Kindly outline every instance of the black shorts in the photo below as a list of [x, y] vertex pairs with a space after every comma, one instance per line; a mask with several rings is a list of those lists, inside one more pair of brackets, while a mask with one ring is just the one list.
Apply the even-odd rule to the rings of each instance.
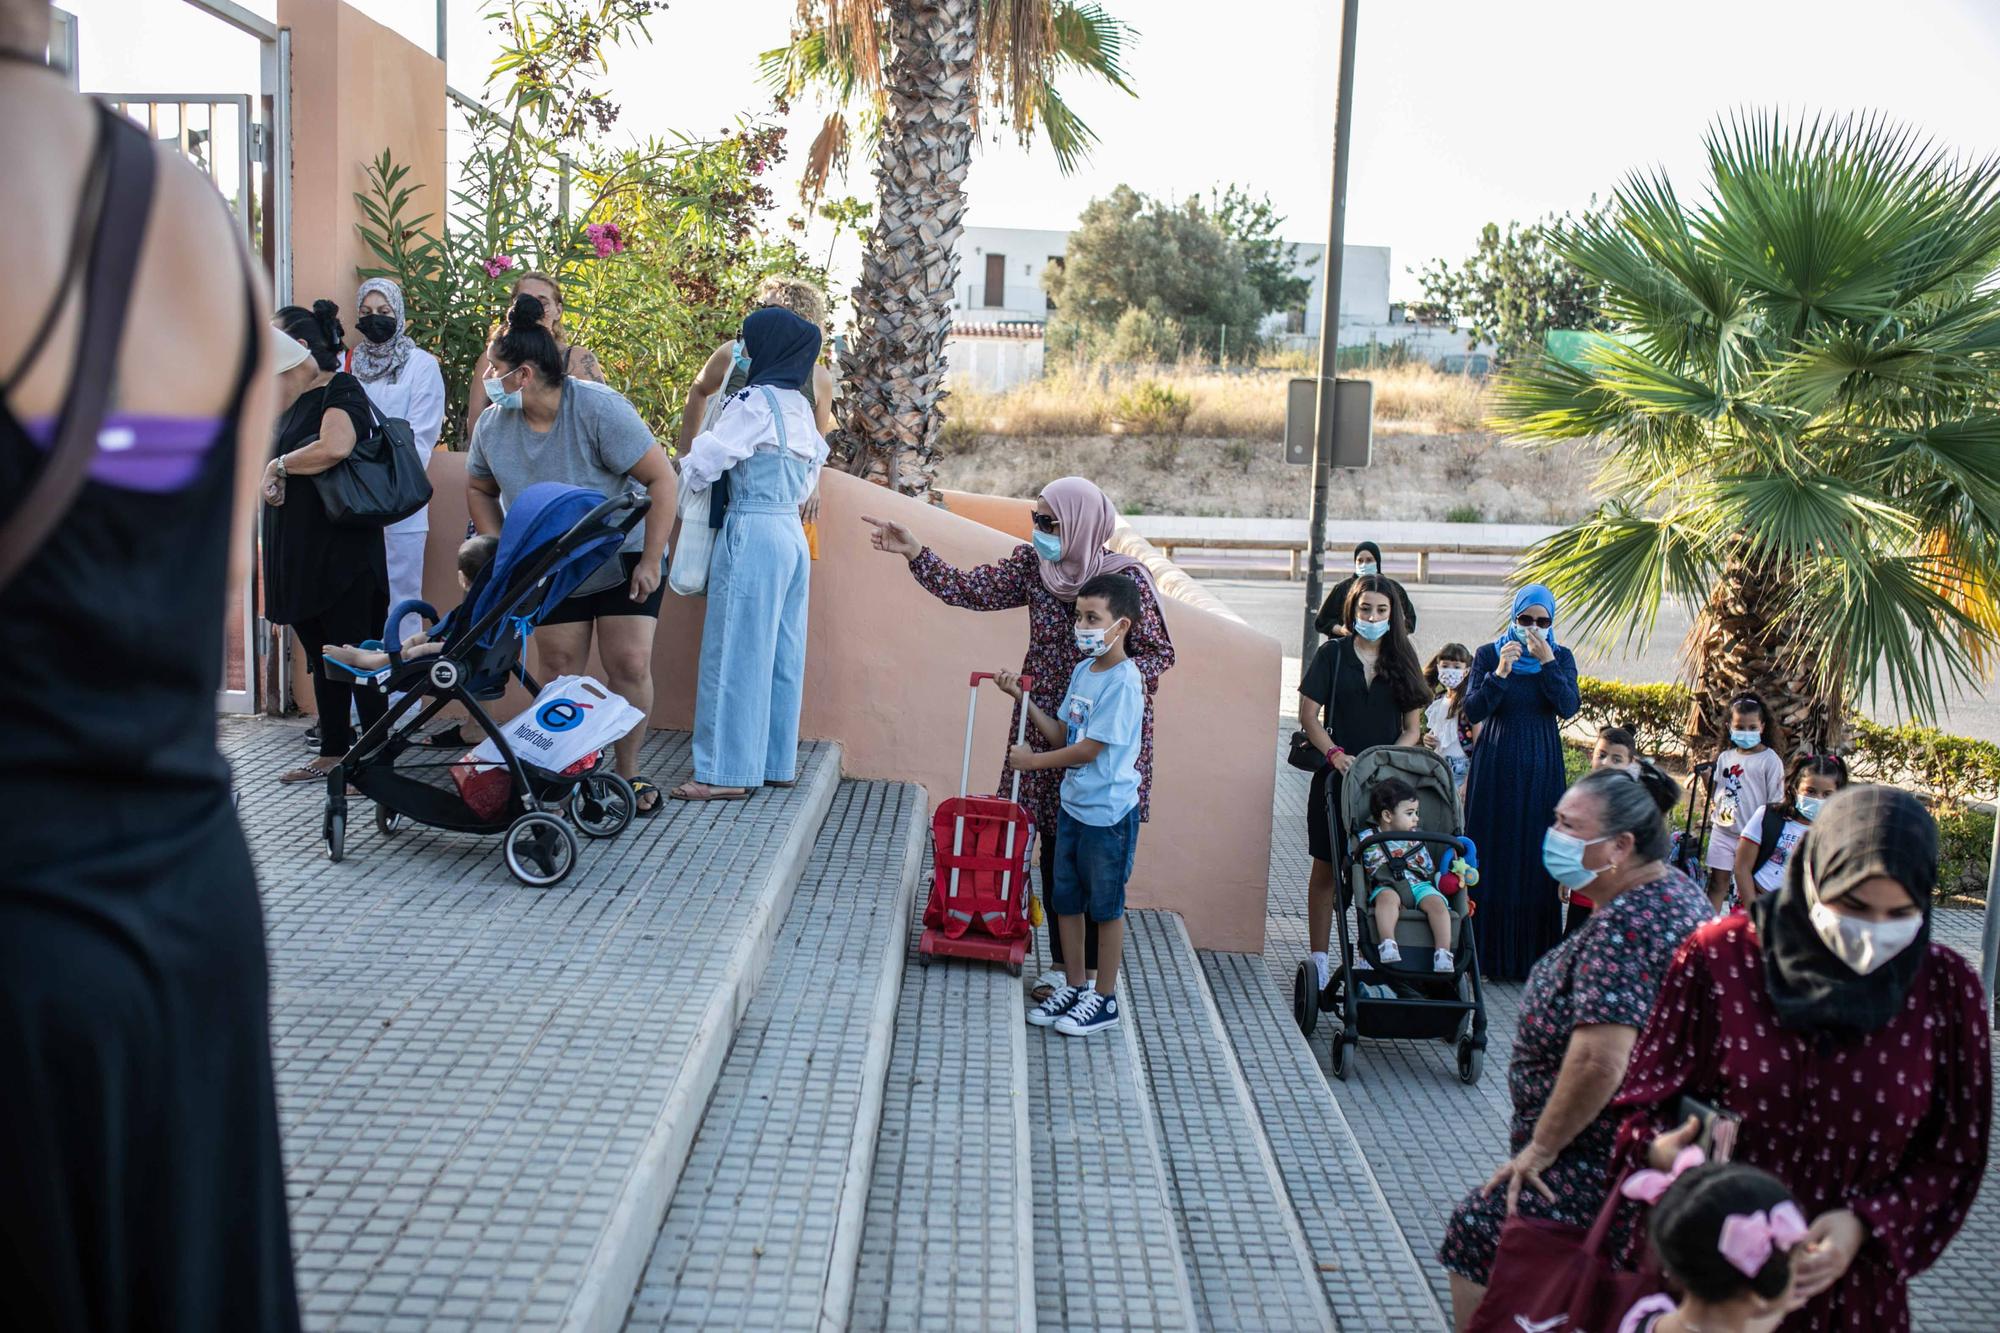
[[579, 596], [573, 595], [562, 600], [543, 617], [541, 624], [587, 623], [602, 618], [625, 616], [644, 616], [657, 619], [666, 589], [664, 562], [661, 581], [644, 602], [634, 602], [629, 595], [631, 577], [641, 557], [639, 552], [622, 552], [619, 557], [623, 574], [621, 581], [597, 592]]
[[1313, 778], [1308, 798], [1307, 819], [1309, 849], [1311, 858], [1337, 866], [1335, 830], [1330, 822], [1330, 800], [1339, 800], [1338, 777], [1335, 770], [1329, 765], [1321, 769]]

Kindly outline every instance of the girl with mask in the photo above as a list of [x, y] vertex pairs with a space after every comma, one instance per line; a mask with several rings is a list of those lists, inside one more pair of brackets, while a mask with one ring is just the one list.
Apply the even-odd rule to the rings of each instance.
[[1478, 735], [1478, 729], [1463, 720], [1461, 714], [1473, 655], [1463, 644], [1447, 643], [1436, 653], [1425, 669], [1425, 681], [1436, 696], [1426, 709], [1426, 742], [1448, 761], [1462, 801], [1470, 765], [1469, 752]]
[[1931, 940], [1932, 893], [1937, 876], [1938, 830], [1927, 810], [1910, 794], [1883, 786], [1857, 786], [1828, 797], [1775, 892], [1760, 896], [1748, 911], [1706, 923], [1673, 961], [1618, 1101], [1627, 1110], [1613, 1170], [1672, 1160], [1700, 1129], [1680, 1105], [1683, 1095], [1740, 1118], [1733, 1159], [1770, 1171], [1792, 1188], [1811, 1226], [1798, 1263], [1796, 1295], [1805, 1303], [1782, 1324], [1785, 1333], [1900, 1333], [1911, 1328], [1907, 1284], [1935, 1262], [1963, 1224], [1985, 1170], [1992, 1106], [1990, 1031], [1980, 978], [1962, 957]]
[[746, 317], [741, 331], [752, 368], [745, 388], [728, 400], [711, 429], [698, 434], [681, 464], [681, 482], [696, 497], [727, 477], [728, 507], [714, 546], [707, 587], [693, 742], [694, 778], [670, 793], [678, 800], [742, 799], [763, 785], [790, 786], [795, 782], [810, 592], [810, 556], [800, 513], [817, 490], [827, 448], [803, 389], [811, 380], [822, 341], [819, 327], [786, 309], [768, 306]]
[[1571, 650], [1556, 643], [1556, 601], [1548, 587], [1531, 583], [1514, 596], [1502, 635], [1476, 651], [1461, 716], [1484, 729], [1471, 757], [1466, 806], [1467, 831], [1481, 852], [1481, 881], [1473, 892], [1479, 908], [1474, 918], [1481, 970], [1490, 977], [1521, 979], [1561, 934], [1560, 907], [1556, 887], [1538, 855], [1542, 836], [1566, 780], [1560, 726], [1580, 709], [1577, 672]]
[[1744, 695], [1732, 700], [1729, 709], [1729, 738], [1714, 759], [1713, 795], [1705, 860], [1709, 872], [1708, 893], [1718, 913], [1729, 901], [1742, 827], [1755, 812], [1783, 798], [1785, 787], [1783, 740], [1771, 711], [1755, 695]]
[[[407, 332], [402, 291], [396, 283], [383, 277], [364, 281], [358, 289], [356, 328], [362, 339], [347, 352], [347, 366], [383, 418], [401, 418], [411, 426], [420, 465], [426, 470], [442, 429], [446, 405], [446, 388], [437, 358], [415, 344]], [[390, 607], [422, 597], [423, 562], [428, 530], [428, 505], [384, 529]], [[414, 614], [400, 627], [391, 627], [391, 636], [396, 642], [422, 628]]]
[[1818, 816], [1826, 799], [1849, 784], [1846, 763], [1837, 755], [1805, 755], [1794, 761], [1788, 781], [1790, 800], [1763, 806], [1745, 823], [1738, 841], [1734, 877], [1739, 900], [1747, 906], [1764, 894], [1776, 892], [1783, 884], [1785, 865]]
[[1327, 760], [1314, 777], [1307, 804], [1307, 832], [1311, 866], [1308, 888], [1309, 946], [1323, 992], [1333, 977], [1328, 952], [1338, 881], [1336, 865], [1347, 835], [1337, 822], [1342, 777], [1358, 754], [1377, 745], [1416, 745], [1430, 690], [1395, 606], [1388, 580], [1371, 576], [1353, 581], [1343, 616], [1345, 634], [1329, 639], [1317, 652], [1299, 687], [1298, 725]]
[[[1075, 602], [1082, 587], [1100, 574], [1125, 573], [1138, 585], [1141, 612], [1125, 639], [1128, 653], [1145, 686], [1146, 708], [1138, 757], [1140, 821], [1149, 819], [1152, 754], [1153, 700], [1162, 674], [1174, 664], [1174, 650], [1148, 570], [1139, 560], [1107, 549], [1119, 522], [1112, 503], [1095, 483], [1078, 476], [1049, 482], [1034, 503], [1032, 541], [1017, 546], [1003, 561], [971, 569], [957, 569], [921, 544], [904, 524], [868, 517], [874, 549], [904, 557], [916, 582], [948, 605], [982, 612], [1027, 608], [1029, 634], [1021, 674], [1035, 677], [1032, 700], [1052, 716], [1060, 709], [1070, 677], [1084, 657], [1074, 638]], [[1048, 903], [1055, 870], [1054, 831], [1060, 810], [1060, 770], [1023, 772], [1020, 800], [1036, 822], [1042, 897]], [[1048, 936], [1051, 966], [1038, 977], [1032, 992], [1039, 1002], [1065, 983], [1063, 946], [1052, 921]], [[1097, 930], [1085, 922], [1086, 974], [1096, 975]], [[1029, 744], [1039, 751], [1048, 748], [1036, 728], [1028, 728]], [[1007, 791], [1012, 775], [1004, 771], [996, 791]]]
[[1405, 632], [1413, 637], [1416, 631], [1416, 616], [1412, 602], [1403, 586], [1382, 572], [1382, 557], [1379, 547], [1372, 541], [1358, 542], [1353, 553], [1353, 573], [1333, 585], [1323, 603], [1316, 624], [1320, 635], [1337, 637], [1346, 633], [1344, 614], [1348, 598], [1357, 579], [1371, 576], [1382, 578], [1390, 589], [1396, 604], [1401, 610]]
[[[1587, 889], [1598, 905], [1587, 924], [1535, 962], [1524, 989], [1507, 1082], [1514, 1102], [1509, 1132], [1511, 1156], [1452, 1213], [1438, 1258], [1450, 1272], [1455, 1319], [1462, 1329], [1485, 1291], [1505, 1220], [1517, 1213], [1587, 1228], [1594, 1222], [1612, 1182], [1607, 1170], [1624, 1113], [1611, 1105], [1675, 951], [1709, 917], [1706, 898], [1692, 880], [1665, 864], [1671, 843], [1665, 815], [1681, 797], [1677, 783], [1655, 766], [1641, 760], [1639, 777], [1611, 769], [1593, 770], [1562, 794], [1552, 821], [1534, 839], [1534, 854], [1546, 874], [1573, 889]], [[1489, 849], [1481, 844], [1482, 880]]]

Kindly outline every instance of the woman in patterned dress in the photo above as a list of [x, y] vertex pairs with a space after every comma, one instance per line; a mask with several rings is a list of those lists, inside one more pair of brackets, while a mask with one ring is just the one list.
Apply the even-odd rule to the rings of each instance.
[[[1149, 819], [1153, 753], [1153, 700], [1162, 674], [1174, 664], [1175, 654], [1147, 568], [1138, 560], [1105, 549], [1118, 523], [1115, 509], [1096, 484], [1079, 476], [1053, 480], [1036, 500], [1034, 541], [1018, 546], [1004, 561], [968, 570], [957, 569], [920, 544], [905, 525], [869, 518], [874, 548], [905, 557], [917, 582], [947, 605], [978, 611], [1029, 610], [1029, 642], [1020, 673], [1036, 678], [1031, 698], [1052, 715], [1059, 710], [1069, 678], [1083, 658], [1074, 641], [1075, 598], [1080, 587], [1101, 573], [1127, 573], [1139, 587], [1142, 615], [1127, 639], [1127, 650], [1146, 686], [1146, 710], [1139, 757], [1141, 821]], [[1052, 881], [1062, 770], [1022, 772], [1020, 800], [1039, 832], [1040, 882], [1045, 903]], [[1048, 932], [1052, 967], [1037, 980], [1034, 995], [1040, 1000], [1063, 981], [1061, 944], [1051, 918]], [[1097, 945], [1095, 922], [1086, 931], [1087, 970], [1094, 976]], [[1050, 748], [1032, 726], [1028, 743], [1039, 752]], [[1015, 774], [1004, 770], [997, 791], [1006, 792]]]
[[1670, 843], [1664, 815], [1680, 799], [1677, 783], [1648, 763], [1637, 777], [1609, 768], [1589, 772], [1563, 795], [1543, 845], [1548, 872], [1576, 889], [1587, 885], [1598, 907], [1584, 926], [1545, 954], [1529, 973], [1508, 1076], [1514, 1110], [1509, 1131], [1511, 1157], [1453, 1212], [1437, 1257], [1450, 1271], [1455, 1325], [1463, 1330], [1485, 1292], [1505, 1218], [1517, 1213], [1588, 1227], [1604, 1204], [1612, 1149], [1622, 1114], [1611, 1105], [1669, 962], [1683, 941], [1710, 915], [1707, 898], [1691, 879], [1665, 865]]
[[1786, 871], [1785, 887], [1699, 929], [1674, 958], [1618, 1101], [1629, 1114], [1618, 1136], [1617, 1167], [1672, 1155], [1692, 1137], [1693, 1126], [1671, 1123], [1682, 1094], [1742, 1117], [1733, 1159], [1771, 1171], [1794, 1192], [1812, 1225], [1799, 1265], [1797, 1295], [1806, 1302], [1781, 1325], [1785, 1333], [1894, 1333], [1911, 1328], [1907, 1283], [1934, 1263], [1964, 1222], [1985, 1171], [1992, 1106], [1989, 1024], [1979, 977], [1958, 954], [1930, 940], [1931, 893], [1937, 876], [1938, 832], [1916, 798], [1885, 786], [1849, 787], [1828, 799]]

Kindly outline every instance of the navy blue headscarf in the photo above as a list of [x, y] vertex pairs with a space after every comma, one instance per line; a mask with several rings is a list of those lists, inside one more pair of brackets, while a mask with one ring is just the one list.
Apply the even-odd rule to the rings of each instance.
[[810, 381], [822, 341], [820, 327], [786, 309], [774, 306], [761, 308], [748, 316], [743, 323], [744, 350], [750, 361], [750, 374], [746, 387], [766, 385], [777, 388], [800, 390]]

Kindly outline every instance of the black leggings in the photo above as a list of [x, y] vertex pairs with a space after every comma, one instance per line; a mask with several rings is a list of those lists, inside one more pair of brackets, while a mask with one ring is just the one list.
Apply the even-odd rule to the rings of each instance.
[[388, 611], [386, 590], [366, 578], [357, 581], [316, 614], [298, 621], [293, 626], [309, 662], [320, 731], [320, 756], [337, 758], [346, 754], [356, 741], [350, 721], [350, 703], [359, 714], [365, 728], [381, 718], [387, 709], [387, 697], [373, 688], [358, 690], [348, 681], [329, 678], [322, 654], [325, 646], [357, 643], [381, 636]]
[[[1045, 914], [1052, 966], [1058, 970], [1063, 969], [1064, 963], [1060, 933], [1051, 904], [1056, 853], [1056, 840], [1052, 835], [1041, 839], [1039, 850], [1039, 866], [1042, 904]], [[1099, 922], [1085, 918], [1085, 970], [1095, 970], [1098, 963]]]

